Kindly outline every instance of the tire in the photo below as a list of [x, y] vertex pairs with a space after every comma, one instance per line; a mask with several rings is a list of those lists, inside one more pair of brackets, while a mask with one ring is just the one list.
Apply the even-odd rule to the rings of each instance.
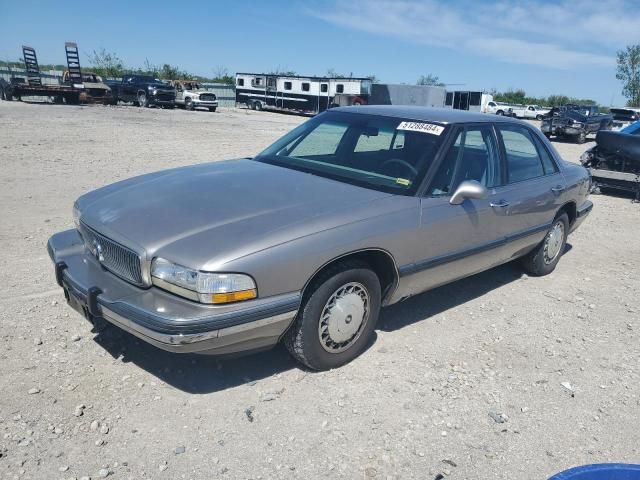
[[[348, 261], [329, 268], [318, 276], [308, 287], [301, 307], [294, 323], [284, 336], [284, 344], [294, 358], [309, 368], [315, 370], [325, 370], [340, 367], [357, 357], [366, 347], [373, 333], [378, 319], [381, 302], [381, 286], [377, 275], [364, 263], [357, 261]], [[343, 304], [339, 310], [335, 309], [341, 299]], [[343, 318], [345, 310], [349, 313]]]
[[251, 110], [255, 110], [256, 108], [256, 103], [251, 101], [247, 103], [247, 107], [251, 109]]
[[502, 110], [498, 110], [496, 113], [496, 115], [501, 116], [505, 115], [504, 114], [504, 111]]
[[2, 100], [6, 100], [6, 97], [4, 89], [0, 89], [0, 97]]
[[543, 118], [543, 116], [541, 115], [537, 115], [536, 118], [536, 120], [541, 121]]
[[186, 98], [185, 101], [185, 109], [189, 111], [193, 111], [194, 110], [194, 106], [192, 101], [191, 98]]
[[[531, 252], [522, 258], [521, 262], [524, 269], [530, 274], [534, 276], [543, 276], [552, 272], [556, 267], [564, 251], [569, 230], [569, 219], [566, 213], [562, 212], [555, 218], [549, 231], [541, 243]], [[554, 232], [558, 234], [557, 228], [561, 229], [560, 237], [551, 238]]]
[[218, 107], [209, 107], [209, 112], [216, 112], [217, 108]]
[[254, 102], [255, 108], [258, 111], [262, 111], [263, 109], [262, 103], [259, 100], [258, 102]]
[[551, 140], [551, 135], [552, 137], [551, 133], [544, 133], [545, 137], [550, 140]]
[[139, 107], [149, 107], [149, 101], [148, 97], [145, 92], [139, 92], [138, 94], [138, 98], [137, 102]]
[[579, 132], [581, 133], [576, 137], [576, 143], [581, 144], [585, 143], [586, 139], [586, 135], [584, 131], [583, 132]]
[[355, 100], [357, 101], [354, 101], [353, 106], [359, 106], [363, 104], [358, 100]]

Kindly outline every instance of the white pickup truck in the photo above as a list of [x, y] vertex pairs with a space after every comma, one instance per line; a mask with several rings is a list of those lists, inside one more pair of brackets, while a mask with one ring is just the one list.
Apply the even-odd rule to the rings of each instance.
[[217, 98], [215, 94], [206, 90], [200, 83], [190, 80], [171, 80], [170, 85], [174, 87], [176, 92], [175, 101], [176, 105], [183, 107], [187, 110], [193, 110], [198, 107], [206, 108], [211, 112], [215, 112], [217, 108], [218, 104]]
[[504, 115], [508, 113], [509, 108], [513, 108], [513, 105], [501, 102], [497, 102], [492, 100], [487, 103], [485, 108], [484, 113], [487, 113], [499, 115]]
[[550, 112], [550, 109], [540, 107], [536, 105], [522, 105], [520, 106], [512, 106], [505, 114], [513, 117], [520, 118], [526, 118], [531, 119], [542, 120], [545, 115]]

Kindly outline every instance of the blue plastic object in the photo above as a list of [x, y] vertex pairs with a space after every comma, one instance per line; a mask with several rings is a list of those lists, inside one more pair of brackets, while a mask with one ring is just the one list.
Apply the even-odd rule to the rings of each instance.
[[640, 465], [636, 464], [595, 464], [577, 467], [567, 470], [553, 476], [548, 480], [640, 480]]

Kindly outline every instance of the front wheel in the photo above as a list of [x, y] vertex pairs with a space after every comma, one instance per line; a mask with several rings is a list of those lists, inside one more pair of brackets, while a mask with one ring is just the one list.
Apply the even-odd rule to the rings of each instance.
[[523, 268], [529, 273], [535, 276], [543, 276], [552, 272], [556, 267], [564, 251], [569, 230], [569, 220], [566, 213], [562, 213], [555, 218], [550, 229], [541, 244], [523, 258], [522, 261]]
[[141, 91], [138, 95], [138, 105], [141, 107], [149, 107], [149, 101], [147, 96], [146, 93], [142, 92]]
[[187, 98], [186, 100], [185, 98], [185, 109], [189, 111], [193, 111], [194, 110], [194, 106], [192, 101], [191, 98]]
[[496, 115], [501, 116], [503, 116], [504, 115], [504, 111], [500, 110], [499, 109], [496, 113]]
[[576, 137], [576, 141], [578, 144], [582, 144], [585, 143], [586, 139], [586, 135], [585, 132], [580, 132], [578, 136]]
[[300, 362], [313, 370], [325, 370], [339, 367], [356, 358], [365, 348], [371, 337], [378, 319], [381, 302], [381, 286], [377, 275], [364, 263], [353, 261], [330, 267], [309, 285], [308, 290], [296, 320], [285, 336], [284, 342], [292, 356]]
[[536, 120], [540, 121], [544, 118], [543, 117], [542, 115], [536, 115]]
[[217, 108], [217, 107], [209, 107], [209, 112], [215, 112]]

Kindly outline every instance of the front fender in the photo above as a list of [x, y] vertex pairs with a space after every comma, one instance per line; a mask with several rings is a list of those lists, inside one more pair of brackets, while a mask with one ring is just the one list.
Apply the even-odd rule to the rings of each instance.
[[384, 212], [374, 217], [364, 219], [307, 235], [251, 253], [227, 262], [223, 265], [224, 271], [243, 272], [252, 275], [256, 281], [260, 296], [269, 296], [289, 292], [302, 290], [312, 276], [326, 264], [347, 254], [367, 250], [380, 250], [388, 253], [397, 265], [411, 263], [421, 247], [417, 243], [417, 234], [419, 212], [417, 198], [405, 197], [406, 200], [413, 200], [406, 203], [407, 207], [393, 212]]

